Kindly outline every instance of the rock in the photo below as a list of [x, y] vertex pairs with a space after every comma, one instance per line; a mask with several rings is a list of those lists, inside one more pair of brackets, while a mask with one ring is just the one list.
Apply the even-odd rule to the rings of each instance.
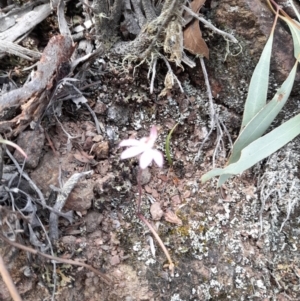
[[[39, 165], [31, 174], [31, 178], [47, 197], [51, 190], [52, 189], [48, 186], [52, 185], [59, 188], [59, 184], [58, 180], [59, 176], [59, 167], [61, 162], [62, 176], [62, 181], [66, 182], [67, 180], [74, 172], [78, 167], [78, 164], [74, 160], [73, 153], [67, 153], [59, 158], [52, 153], [54, 152], [48, 152], [42, 159]], [[64, 209], [78, 211], [83, 212], [87, 210], [91, 207], [93, 196], [93, 188], [94, 184], [91, 180], [83, 179], [79, 181], [71, 192], [66, 202]]]
[[61, 239], [62, 242], [68, 245], [71, 245], [76, 243], [77, 239], [75, 236], [69, 235], [67, 236], [63, 236]]
[[[28, 157], [26, 161], [26, 167], [32, 169], [36, 168], [39, 162], [41, 156], [45, 138], [44, 131], [44, 130], [40, 128], [32, 131], [25, 131], [21, 133], [18, 137], [17, 141], [17, 145], [21, 147]], [[24, 161], [24, 157], [19, 151], [15, 150], [14, 155], [14, 156], [19, 163], [23, 162]]]
[[89, 212], [85, 217], [84, 219], [86, 224], [86, 229], [87, 233], [90, 233], [95, 231], [99, 226], [103, 219], [103, 215], [97, 212]]
[[[229, 54], [226, 57], [226, 41], [215, 34], [210, 38], [208, 43], [210, 48], [210, 59], [206, 64], [215, 98], [219, 99], [221, 104], [231, 112], [242, 114], [244, 109], [244, 104], [247, 96], [248, 88], [253, 71], [258, 61], [270, 33], [274, 19], [274, 15], [267, 5], [266, 1], [256, 0], [226, 0], [222, 1], [212, 1], [212, 9], [209, 13], [209, 17], [217, 27], [232, 33], [241, 45], [230, 43], [229, 48], [231, 53], [236, 54], [242, 50], [240, 54], [236, 56]], [[293, 51], [293, 44], [291, 35], [287, 27], [283, 25], [283, 22], [278, 22], [274, 38], [271, 63], [271, 74], [269, 84], [269, 90], [268, 99], [272, 98], [287, 76], [295, 62]], [[293, 89], [292, 95], [299, 95], [300, 91], [300, 74], [298, 73]], [[191, 78], [195, 85], [199, 85], [203, 80], [202, 74], [195, 73]], [[291, 105], [286, 114], [290, 114], [296, 110], [295, 105]], [[210, 34], [210, 29], [205, 29], [204, 34]], [[294, 103], [292, 98], [288, 103]], [[229, 125], [229, 129], [233, 127]]]
[[107, 159], [109, 154], [109, 143], [106, 141], [102, 141], [95, 144], [94, 145], [92, 149], [93, 154], [95, 154], [97, 160], [98, 159]]
[[44, 156], [41, 160], [41, 161], [38, 167], [31, 173], [31, 177], [34, 182], [39, 188], [45, 194], [49, 193], [51, 189], [50, 189], [49, 185], [53, 185], [57, 187], [58, 187], [59, 165], [59, 158], [52, 153], [54, 152], [49, 152], [44, 155]]
[[104, 194], [109, 192], [109, 187], [111, 187], [111, 183], [113, 183], [114, 179], [115, 178], [113, 173], [108, 173], [107, 175], [98, 179], [95, 184], [93, 188], [94, 192], [96, 196], [97, 197], [98, 197]]
[[159, 202], [155, 202], [151, 205], [150, 210], [150, 212], [153, 220], [160, 220], [164, 213], [163, 210], [162, 210]]
[[70, 236], [64, 236], [61, 238], [61, 242], [66, 245], [69, 246], [74, 246], [76, 244], [77, 238], [74, 236], [68, 235]]
[[129, 117], [129, 109], [120, 106], [114, 105], [110, 107], [107, 112], [107, 120], [119, 125], [125, 125], [128, 123]]
[[[274, 15], [267, 5], [266, 1], [254, 0], [226, 0], [220, 2], [215, 12], [215, 18], [217, 25], [226, 24], [226, 26], [235, 30], [235, 37], [241, 36], [246, 40], [247, 48], [251, 59], [252, 58], [257, 62], [267, 39], [271, 32], [274, 19]], [[293, 55], [293, 45], [290, 33], [278, 22], [275, 34], [272, 55], [274, 59], [272, 69], [278, 81], [284, 81], [295, 62], [295, 59]]]
[[112, 173], [108, 173], [107, 175], [103, 177], [99, 177], [96, 182], [93, 189], [96, 198], [100, 197], [100, 202], [109, 201], [109, 202], [114, 198], [126, 198], [126, 197], [131, 190], [131, 184], [128, 180], [124, 180], [120, 178], [116, 178], [114, 174]]
[[65, 210], [71, 210], [83, 212], [91, 208], [93, 197], [94, 199], [93, 189], [94, 183], [90, 180], [81, 180], [81, 181], [77, 183], [75, 187], [70, 194], [68, 198], [64, 207]]
[[95, 113], [100, 115], [104, 115], [107, 109], [107, 106], [102, 102], [97, 102], [97, 103], [93, 109]]
[[113, 255], [115, 256], [111, 256], [110, 260], [110, 264], [114, 266], [114, 265], [118, 265], [120, 263], [120, 259], [118, 255]]

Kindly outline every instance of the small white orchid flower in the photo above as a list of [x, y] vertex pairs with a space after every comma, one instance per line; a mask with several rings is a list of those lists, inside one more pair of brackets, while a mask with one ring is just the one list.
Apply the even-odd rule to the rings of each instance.
[[139, 160], [139, 164], [141, 169], [146, 169], [144, 168], [148, 167], [151, 163], [153, 159], [159, 167], [163, 167], [163, 156], [161, 152], [155, 149], [154, 150], [154, 145], [157, 138], [157, 130], [155, 126], [152, 126], [149, 137], [144, 137], [140, 140], [132, 139], [127, 139], [122, 141], [119, 145], [121, 147], [125, 147], [129, 146], [129, 148], [123, 151], [121, 155], [121, 159], [125, 159], [134, 157], [140, 155]]

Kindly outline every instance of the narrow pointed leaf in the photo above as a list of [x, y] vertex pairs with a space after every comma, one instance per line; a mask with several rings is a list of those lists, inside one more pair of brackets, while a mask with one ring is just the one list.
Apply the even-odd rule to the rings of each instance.
[[242, 124], [242, 128], [247, 125], [247, 124], [261, 109], [266, 103], [267, 99], [267, 95], [269, 79], [269, 74], [271, 53], [272, 49], [273, 37], [273, 32], [272, 32], [264, 48], [258, 63], [254, 71], [250, 82], [248, 94], [246, 101], [245, 106]]
[[[263, 134], [269, 127], [283, 107], [287, 100], [289, 96], [293, 86], [297, 69], [297, 61], [294, 66], [289, 75], [280, 88], [276, 93], [272, 100], [260, 110], [258, 114], [250, 121], [242, 131], [234, 144], [232, 152], [227, 165], [237, 162], [240, 157], [242, 150], [248, 145], [263, 135]], [[222, 175], [219, 180], [219, 186], [223, 184], [231, 175]]]
[[296, 21], [295, 20], [293, 21], [299, 25], [299, 28], [293, 24], [294, 23], [285, 18], [285, 20], [290, 29], [290, 30], [292, 34], [293, 41], [294, 47], [294, 54], [295, 58], [299, 60], [298, 58], [300, 54], [300, 24]]
[[258, 139], [249, 145], [242, 151], [240, 159], [235, 163], [231, 164], [223, 169], [214, 169], [207, 173], [200, 179], [204, 182], [215, 176], [223, 174], [239, 174], [251, 167], [258, 162], [275, 152], [293, 139], [300, 134], [300, 113], [283, 124], [264, 136]]
[[171, 137], [174, 131], [178, 125], [180, 123], [176, 123], [174, 127], [172, 128], [167, 137], [165, 145], [166, 156], [169, 164], [171, 167], [173, 163], [172, 160], [170, 153], [170, 143]]
[[[271, 54], [273, 41], [273, 32], [272, 32], [264, 48], [259, 61], [254, 71], [250, 82], [249, 89], [245, 105], [244, 113], [241, 128], [241, 132], [251, 119], [265, 106], [267, 98], [268, 85], [269, 79], [269, 74]], [[227, 164], [234, 162], [240, 157], [241, 148], [235, 147], [232, 152], [232, 154]], [[219, 187], [231, 176], [229, 175], [222, 175], [219, 180]]]

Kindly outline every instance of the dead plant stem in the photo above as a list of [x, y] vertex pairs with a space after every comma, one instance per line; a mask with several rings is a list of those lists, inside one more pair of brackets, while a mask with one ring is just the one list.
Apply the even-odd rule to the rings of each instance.
[[138, 187], [139, 195], [138, 200], [137, 211], [136, 213], [138, 217], [149, 229], [152, 233], [155, 238], [163, 251], [165, 254], [169, 263], [169, 269], [171, 273], [172, 277], [174, 274], [174, 263], [173, 263], [169, 253], [161, 239], [154, 228], [153, 227], [148, 221], [141, 213], [140, 211], [141, 197], [142, 193], [141, 180], [142, 169], [140, 168], [139, 168], [137, 180], [138, 182]]
[[30, 178], [22, 169], [16, 160], [8, 149], [6, 147], [6, 152], [12, 161], [15, 165], [18, 171], [22, 177], [26, 179], [29, 183], [29, 184], [35, 191], [38, 195], [40, 199], [42, 206], [46, 205], [46, 202], [44, 197], [42, 193], [38, 187], [36, 185]]
[[210, 87], [208, 76], [205, 66], [204, 60], [201, 56], [200, 58], [200, 61], [202, 70], [204, 77], [207, 90], [208, 98], [209, 98], [210, 114], [211, 123], [210, 124], [210, 130], [202, 142], [197, 154], [194, 160], [194, 162], [199, 158], [201, 151], [206, 141], [207, 141], [211, 134], [214, 129], [217, 118], [216, 113], [214, 109], [212, 94]]
[[140, 213], [138, 213], [138, 217], [144, 222], [152, 233], [155, 238], [159, 244], [166, 256], [168, 260], [169, 264], [169, 269], [171, 272], [172, 277], [174, 274], [174, 263], [173, 263], [168, 251], [165, 246], [161, 239], [155, 230], [145, 217]]
[[154, 82], [156, 74], [157, 57], [152, 57], [151, 63], [149, 68], [148, 77], [149, 78], [150, 76], [151, 71], [152, 73], [150, 87], [150, 94], [152, 94], [154, 90]]
[[0, 273], [4, 282], [8, 289], [11, 296], [14, 301], [22, 301], [22, 300], [12, 279], [8, 271], [1, 255], [0, 256]]
[[138, 182], [138, 191], [139, 195], [138, 198], [137, 211], [138, 215], [140, 213], [141, 199], [142, 192], [141, 181], [142, 169], [140, 168], [139, 167], [137, 180]]

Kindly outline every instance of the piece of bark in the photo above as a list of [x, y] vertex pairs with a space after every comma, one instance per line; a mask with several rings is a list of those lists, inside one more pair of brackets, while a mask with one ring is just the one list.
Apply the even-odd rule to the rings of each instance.
[[0, 131], [3, 131], [10, 127], [23, 121], [23, 127], [21, 123], [19, 132], [24, 126], [26, 127], [33, 119], [37, 120], [43, 112], [48, 103], [42, 103], [46, 98], [42, 96], [44, 92], [50, 92], [54, 84], [55, 79], [57, 81], [63, 78], [66, 74], [61, 74], [61, 70], [63, 69], [64, 65], [69, 63], [70, 58], [74, 50], [73, 42], [69, 36], [58, 35], [51, 38], [43, 53], [41, 58], [37, 66], [37, 70], [34, 74], [32, 80], [22, 87], [9, 92], [0, 97], [0, 112], [3, 114], [9, 107], [22, 105], [22, 113], [10, 121], [2, 121], [4, 116], [0, 116]]

